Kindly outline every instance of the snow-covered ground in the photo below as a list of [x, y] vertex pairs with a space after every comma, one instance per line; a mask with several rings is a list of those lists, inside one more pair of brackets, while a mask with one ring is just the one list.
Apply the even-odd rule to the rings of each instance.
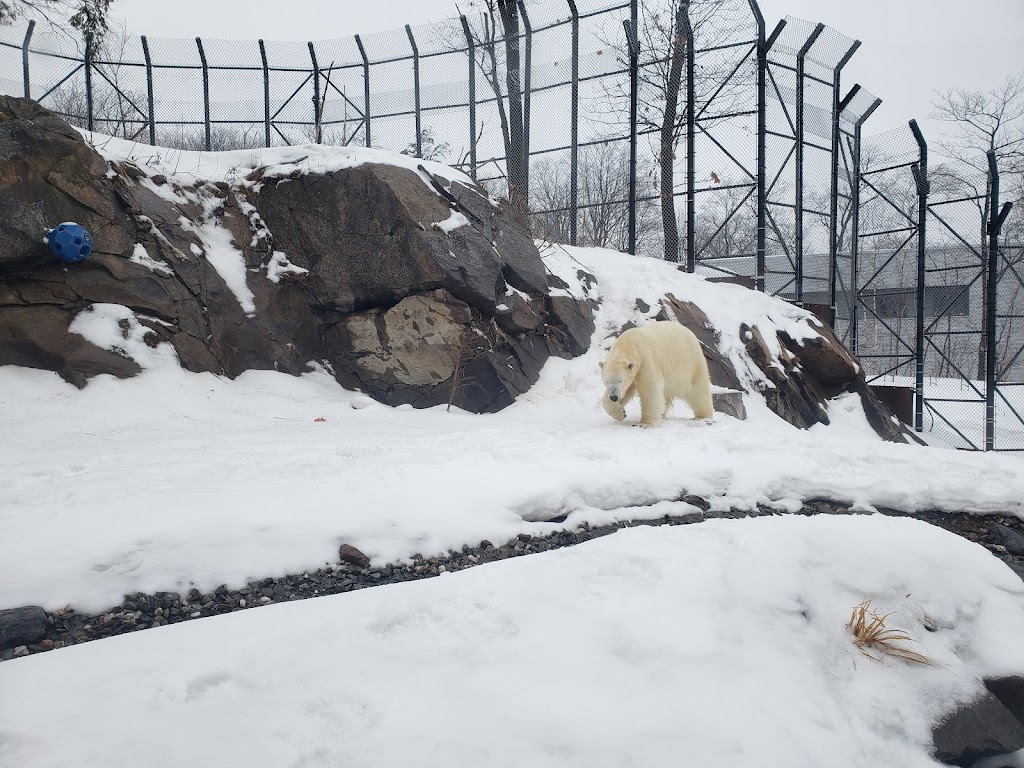
[[[21, 768], [172, 766], [581, 766], [763, 766], [865, 768], [935, 766], [928, 756], [931, 723], [982, 690], [979, 677], [1024, 671], [1024, 582], [979, 546], [916, 520], [872, 516], [714, 520], [695, 526], [630, 529], [569, 549], [506, 561], [433, 579], [252, 610], [108, 639], [0, 664], [0, 763]], [[935, 666], [866, 658], [854, 647], [846, 625], [853, 607], [870, 596], [879, 611], [896, 611], [889, 624], [908, 632]]]
[[[441, 578], [250, 610], [75, 646], [0, 664], [0, 765], [35, 766], [444, 766], [929, 766], [929, 724], [981, 690], [980, 677], [1024, 672], [1024, 583], [981, 547], [915, 520], [860, 515], [824, 518], [780, 517], [632, 529], [573, 548], [484, 566]], [[31, 604], [96, 611], [118, 604], [125, 592], [240, 586], [249, 579], [300, 571], [336, 561], [339, 543], [351, 543], [381, 563], [521, 534], [694, 511], [678, 498], [687, 493], [709, 497], [715, 510], [770, 504], [787, 511], [812, 498], [834, 499], [868, 511], [874, 506], [1024, 515], [1024, 465], [1018, 457], [883, 443], [871, 430], [855, 396], [831, 402], [831, 426], [798, 431], [770, 412], [759, 395], [746, 395], [747, 422], [718, 414], [712, 424], [692, 422], [681, 405], [659, 429], [635, 430], [603, 413], [598, 362], [623, 323], [651, 318], [666, 291], [699, 304], [722, 334], [720, 346], [748, 385], [761, 376], [740, 355], [739, 322], [806, 336], [803, 311], [737, 286], [713, 285], [663, 263], [601, 251], [555, 247], [545, 261], [578, 295], [577, 268], [596, 274], [597, 327], [591, 352], [573, 361], [550, 359], [535, 387], [498, 415], [388, 407], [343, 389], [322, 369], [300, 377], [252, 371], [233, 381], [181, 370], [168, 344], [150, 350], [130, 309], [101, 304], [77, 316], [71, 331], [132, 356], [146, 370], [133, 380], [95, 377], [82, 392], [46, 371], [0, 367], [0, 608]], [[316, 169], [381, 160], [372, 154], [303, 157], [301, 148], [278, 155], [134, 158], [169, 172], [237, 180], [258, 164]], [[933, 667], [863, 657], [844, 626], [854, 606], [868, 598], [916, 640]], [[244, 305], [246, 274], [233, 269], [234, 249], [221, 242], [222, 265]]]
[[[602, 389], [597, 365], [613, 333], [628, 319], [637, 319], [636, 297], [653, 306], [666, 290], [699, 303], [723, 334], [722, 351], [736, 357], [741, 319], [800, 333], [799, 310], [737, 286], [709, 284], [665, 264], [602, 251], [558, 250], [547, 255], [550, 268], [567, 276], [581, 263], [598, 277], [598, 328], [591, 352], [572, 361], [551, 359], [535, 387], [502, 413], [486, 415], [434, 409], [390, 408], [341, 388], [323, 371], [296, 378], [273, 372], [249, 372], [234, 381], [180, 370], [168, 344], [152, 350], [134, 334], [126, 342], [117, 323], [131, 311], [108, 305], [80, 315], [73, 329], [100, 344], [117, 343], [148, 369], [141, 376], [124, 381], [101, 375], [80, 391], [47, 371], [0, 367], [0, 429], [6, 454], [0, 469], [0, 607], [30, 604], [95, 611], [117, 604], [126, 592], [240, 586], [249, 578], [300, 571], [337, 560], [337, 545], [350, 542], [379, 563], [490, 540], [498, 543], [521, 532], [544, 533], [557, 527], [686, 512], [686, 503], [667, 501], [688, 493], [711, 497], [715, 509], [746, 508], [765, 502], [790, 510], [809, 498], [829, 498], [856, 505], [1024, 514], [1024, 463], [1017, 457], [882, 443], [868, 427], [857, 398], [841, 398], [831, 405], [832, 425], [800, 432], [769, 412], [759, 395], [746, 396], [746, 422], [718, 414], [713, 425], [692, 422], [681, 404], [660, 429], [640, 430], [611, 420], [598, 405]], [[568, 514], [564, 524], [539, 522]]]

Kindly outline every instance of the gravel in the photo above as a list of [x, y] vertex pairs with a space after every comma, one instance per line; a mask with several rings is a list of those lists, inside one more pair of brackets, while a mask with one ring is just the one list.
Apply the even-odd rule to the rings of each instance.
[[[234, 591], [223, 585], [205, 594], [194, 588], [183, 595], [175, 592], [137, 593], [126, 595], [121, 604], [95, 615], [80, 613], [69, 607], [46, 615], [46, 636], [32, 643], [0, 652], [1, 661], [117, 635], [242, 610], [251, 610], [277, 603], [348, 592], [383, 585], [434, 577], [442, 573], [459, 571], [485, 563], [563, 548], [613, 533], [620, 528], [660, 524], [683, 525], [714, 518], [739, 518], [779, 514], [766, 506], [750, 511], [710, 512], [708, 501], [699, 497], [687, 496], [680, 498], [702, 511], [675, 517], [622, 522], [593, 528], [586, 524], [574, 531], [562, 530], [541, 537], [523, 533], [499, 546], [485, 540], [475, 547], [467, 546], [442, 556], [426, 557], [414, 555], [409, 562], [388, 564], [378, 567], [360, 567], [350, 561], [360, 559], [346, 549], [346, 562], [326, 564], [317, 570], [254, 580]], [[1024, 521], [1012, 516], [927, 512], [913, 514], [889, 509], [879, 509], [883, 514], [913, 517], [943, 528], [984, 546], [1024, 579], [1024, 557], [1007, 548], [1008, 532], [1024, 537]], [[848, 506], [828, 500], [811, 500], [797, 514], [852, 514]]]

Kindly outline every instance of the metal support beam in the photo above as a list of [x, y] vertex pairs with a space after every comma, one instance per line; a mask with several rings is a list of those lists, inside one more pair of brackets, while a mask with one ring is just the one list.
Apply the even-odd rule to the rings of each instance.
[[990, 195], [989, 208], [990, 216], [987, 228], [988, 242], [986, 308], [986, 370], [985, 397], [986, 405], [985, 428], [985, 450], [990, 451], [995, 449], [995, 433], [996, 421], [995, 400], [998, 381], [996, 345], [997, 337], [997, 319], [999, 236], [1004, 222], [1012, 207], [1012, 203], [1006, 203], [1000, 210], [1000, 181], [996, 155], [994, 150], [989, 150], [987, 154], [989, 174], [989, 189]]
[[841, 77], [842, 70], [862, 43], [856, 39], [833, 69], [831, 131], [832, 129], [831, 144], [830, 223], [829, 266], [828, 282], [829, 288], [829, 301], [834, 322], [837, 310], [836, 303], [837, 265], [839, 244], [838, 197], [840, 154], [840, 121], [843, 105], [840, 97]]
[[637, 185], [637, 148], [638, 70], [639, 47], [638, 30], [638, 0], [630, 0], [630, 19], [624, 20], [624, 24], [629, 52], [630, 90], [630, 146], [628, 200], [628, 253], [636, 254], [636, 217]]
[[31, 98], [30, 70], [29, 65], [29, 49], [31, 40], [35, 26], [35, 20], [29, 20], [22, 47], [23, 79], [23, 89], [25, 98]]
[[357, 33], [354, 37], [361, 56], [363, 61], [364, 97], [364, 108], [365, 146], [370, 148], [371, 144], [371, 120], [370, 97], [369, 62], [361, 37]]
[[930, 189], [928, 174], [928, 165], [927, 144], [916, 121], [910, 119], [909, 126], [919, 147], [919, 161], [911, 166], [918, 196], [917, 249], [916, 325], [915, 350], [915, 392], [914, 429], [919, 432], [923, 431], [924, 391], [925, 311], [926, 251], [926, 229], [928, 196]]
[[83, 58], [84, 70], [87, 114], [86, 118], [87, 122], [87, 128], [90, 132], [94, 130], [94, 107], [92, 81], [92, 47], [91, 43], [87, 41]]
[[578, 123], [579, 107], [579, 13], [574, 0], [567, 0], [570, 9], [572, 37], [571, 62], [571, 106], [570, 169], [570, 198], [569, 202], [570, 228], [570, 245], [578, 245], [578, 187], [579, 131]]
[[696, 150], [695, 146], [696, 130], [695, 49], [694, 35], [689, 13], [689, 1], [680, 5], [680, 10], [684, 15], [684, 32], [686, 48], [686, 103], [685, 110], [686, 118], [687, 150], [686, 173], [686, 216], [687, 220], [686, 241], [686, 271], [691, 273], [695, 272], [695, 237], [696, 233], [695, 208], [695, 170]]
[[525, 4], [522, 0], [516, 0], [519, 10], [523, 25], [524, 35], [524, 50], [522, 90], [523, 106], [522, 118], [523, 122], [523, 145], [522, 150], [523, 156], [522, 171], [524, 178], [518, 182], [526, 199], [527, 207], [529, 203], [530, 149], [531, 118], [531, 83], [532, 61], [532, 36], [533, 32]]
[[143, 35], [141, 41], [145, 63], [147, 90], [148, 119], [149, 125], [149, 144], [155, 146], [156, 144], [155, 115], [155, 107], [152, 64], [150, 52], [147, 37]]
[[469, 159], [470, 164], [469, 175], [476, 181], [477, 167], [476, 119], [476, 73], [475, 42], [466, 15], [461, 15], [460, 19], [467, 42], [469, 109], [469, 144], [470, 148]]
[[320, 73], [314, 43], [311, 41], [307, 42], [312, 68], [311, 72], [313, 88], [313, 116], [314, 124], [313, 139], [314, 143], [318, 144], [322, 143], [322, 123], [320, 111], [321, 107], [320, 90]]
[[270, 100], [270, 85], [268, 61], [266, 53], [265, 44], [263, 39], [259, 39], [258, 42], [261, 58], [263, 73], [264, 118], [265, 140], [265, 146], [269, 148], [271, 145], [271, 123]]
[[209, 72], [208, 65], [202, 41], [200, 37], [195, 37], [202, 67], [204, 107], [205, 147], [207, 151], [210, 151], [212, 146], [210, 108], [209, 83]]
[[803, 222], [804, 202], [804, 110], [805, 60], [808, 53], [824, 29], [824, 24], [818, 23], [802, 47], [798, 51], [796, 64], [795, 127], [796, 154], [795, 165], [795, 239], [794, 246], [795, 268], [795, 301], [802, 304], [803, 298], [804, 276], [803, 272], [804, 262]]
[[415, 138], [416, 156], [422, 159], [422, 127], [421, 104], [420, 64], [418, 47], [410, 25], [406, 23], [405, 28], [413, 54], [414, 98], [415, 120]]

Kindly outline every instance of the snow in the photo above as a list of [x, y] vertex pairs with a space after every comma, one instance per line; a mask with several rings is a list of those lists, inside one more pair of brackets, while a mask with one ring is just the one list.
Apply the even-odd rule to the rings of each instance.
[[175, 178], [180, 185], [189, 186], [203, 182], [221, 182], [242, 186], [256, 186], [259, 182], [247, 182], [246, 177], [256, 169], [262, 169], [262, 182], [288, 178], [295, 174], [308, 173], [326, 174], [373, 163], [392, 165], [413, 171], [432, 189], [429, 179], [419, 171], [420, 165], [429, 173], [450, 181], [457, 181], [469, 185], [475, 184], [467, 175], [439, 163], [371, 148], [345, 147], [311, 144], [291, 146], [210, 152], [173, 149], [142, 144], [81, 129], [76, 129], [92, 147], [109, 162], [132, 162], [149, 176], [162, 175]]
[[[0, 664], [0, 730], [6, 763], [26, 768], [49, 766], [343, 765], [636, 766], [700, 765], [876, 768], [881, 765], [935, 766], [928, 754], [931, 722], [982, 691], [979, 677], [1024, 670], [1024, 584], [979, 546], [919, 521], [876, 517], [792, 517], [710, 521], [694, 527], [629, 529], [577, 547], [480, 567], [434, 579], [267, 607], [123, 636]], [[917, 666], [887, 658], [873, 662], [854, 647], [846, 625], [852, 608], [869, 596], [935, 665]], [[44, 681], [60, 680], [59, 697]]]
[[142, 244], [136, 243], [130, 261], [146, 267], [152, 271], [169, 275], [173, 273], [169, 265], [164, 261], [152, 258]]
[[[144, 372], [128, 381], [100, 375], [79, 391], [49, 371], [0, 366], [0, 427], [6, 451], [0, 466], [0, 608], [31, 604], [96, 612], [118, 604], [126, 592], [240, 587], [250, 578], [302, 572], [336, 560], [339, 543], [353, 544], [379, 564], [529, 534], [635, 518], [654, 523], [573, 547], [408, 583], [244, 611], [117, 637], [0, 663], [0, 763], [20, 766], [387, 765], [588, 766], [929, 766], [930, 726], [951, 708], [981, 692], [981, 677], [1024, 673], [1024, 583], [980, 546], [915, 520], [868, 515], [711, 520], [684, 527], [656, 527], [659, 518], [699, 511], [679, 499], [688, 493], [707, 497], [714, 511], [768, 506], [794, 512], [808, 499], [828, 498], [870, 513], [877, 507], [1024, 515], [1024, 466], [1018, 457], [884, 443], [871, 431], [856, 395], [830, 401], [830, 425], [799, 431], [772, 414], [759, 394], [744, 394], [747, 422], [718, 414], [712, 424], [692, 422], [683, 405], [659, 429], [638, 431], [603, 414], [598, 364], [623, 323], [650, 321], [664, 292], [698, 304], [721, 333], [720, 347], [749, 391], [765, 384], [763, 375], [743, 358], [739, 323], [758, 325], [774, 353], [777, 329], [803, 340], [815, 335], [808, 313], [755, 292], [682, 273], [669, 264], [597, 250], [548, 247], [544, 263], [566, 286], [551, 293], [599, 302], [592, 348], [576, 360], [549, 359], [536, 386], [499, 414], [387, 407], [341, 387], [321, 364], [303, 377], [253, 370], [234, 380], [182, 370], [169, 343], [147, 344], [148, 318], [120, 305], [96, 304], [78, 313], [69, 331], [138, 363]], [[862, 656], [845, 627], [852, 608], [868, 598], [935, 663], [927, 667]], [[223, 274], [232, 275], [241, 254], [215, 234], [216, 209], [199, 230], [207, 254], [224, 249]], [[182, 153], [173, 162], [206, 174], [225, 157]], [[171, 183], [154, 187], [209, 207], [215, 201]], [[269, 280], [296, 269], [277, 251], [266, 266]], [[275, 150], [282, 169], [307, 148]]]
[[[698, 302], [722, 331], [722, 351], [738, 354], [740, 318], [807, 336], [804, 311], [737, 286], [712, 284], [660, 263], [599, 250], [548, 252], [547, 265], [573, 277], [572, 291], [583, 292], [574, 275], [578, 263], [598, 278], [592, 294], [601, 301], [592, 349], [573, 361], [549, 359], [537, 384], [501, 414], [477, 415], [446, 409], [389, 408], [339, 386], [324, 368], [298, 378], [271, 371], [249, 371], [234, 381], [180, 369], [169, 343], [150, 348], [143, 340], [146, 329], [126, 306], [98, 305], [79, 314], [71, 329], [101, 347], [135, 358], [145, 372], [129, 381], [99, 375], [81, 392], [48, 371], [0, 367], [0, 430], [13, 450], [0, 466], [4, 502], [0, 520], [0, 607], [28, 604], [96, 611], [119, 603], [126, 592], [241, 586], [249, 578], [306, 570], [336, 560], [339, 543], [356, 545], [378, 564], [437, 554], [485, 539], [499, 543], [522, 533], [540, 534], [565, 527], [684, 513], [693, 509], [673, 500], [690, 493], [708, 497], [714, 510], [754, 509], [759, 503], [794, 511], [806, 499], [828, 498], [864, 509], [944, 510], [1024, 515], [1024, 466], [1019, 458], [885, 443], [872, 432], [856, 398], [838, 398], [829, 405], [833, 425], [798, 431], [770, 412], [761, 396], [745, 394], [746, 422], [717, 413], [713, 425], [692, 422], [683, 404], [656, 430], [637, 430], [607, 418], [599, 404], [602, 388], [597, 365], [623, 322], [645, 320], [635, 308], [638, 296], [653, 308], [664, 291]], [[737, 369], [744, 384], [755, 383], [760, 372], [741, 366]], [[543, 522], [567, 514], [564, 524]]]
[[289, 275], [301, 275], [308, 274], [309, 270], [298, 266], [291, 263], [284, 252], [275, 250], [272, 255], [267, 265], [267, 278], [274, 283], [279, 283], [281, 279]]

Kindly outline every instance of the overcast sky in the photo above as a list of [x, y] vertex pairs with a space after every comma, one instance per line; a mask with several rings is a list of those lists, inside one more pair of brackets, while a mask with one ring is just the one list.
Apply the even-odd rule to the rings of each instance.
[[[863, 43], [844, 73], [844, 91], [856, 81], [884, 100], [882, 106], [864, 127], [867, 135], [882, 132], [917, 117], [931, 141], [943, 127], [927, 119], [934, 90], [961, 87], [986, 90], [1000, 83], [1005, 75], [1024, 70], [1024, 0], [760, 0], [769, 30], [785, 15], [822, 22]], [[401, 28], [406, 22], [414, 25], [455, 15], [455, 0], [379, 0], [372, 2], [313, 0], [178, 0], [172, 3], [149, 0], [114, 0], [112, 12], [124, 20], [129, 33], [161, 37], [203, 37], [232, 39], [317, 40]], [[459, 3], [465, 12], [472, 0]]]

